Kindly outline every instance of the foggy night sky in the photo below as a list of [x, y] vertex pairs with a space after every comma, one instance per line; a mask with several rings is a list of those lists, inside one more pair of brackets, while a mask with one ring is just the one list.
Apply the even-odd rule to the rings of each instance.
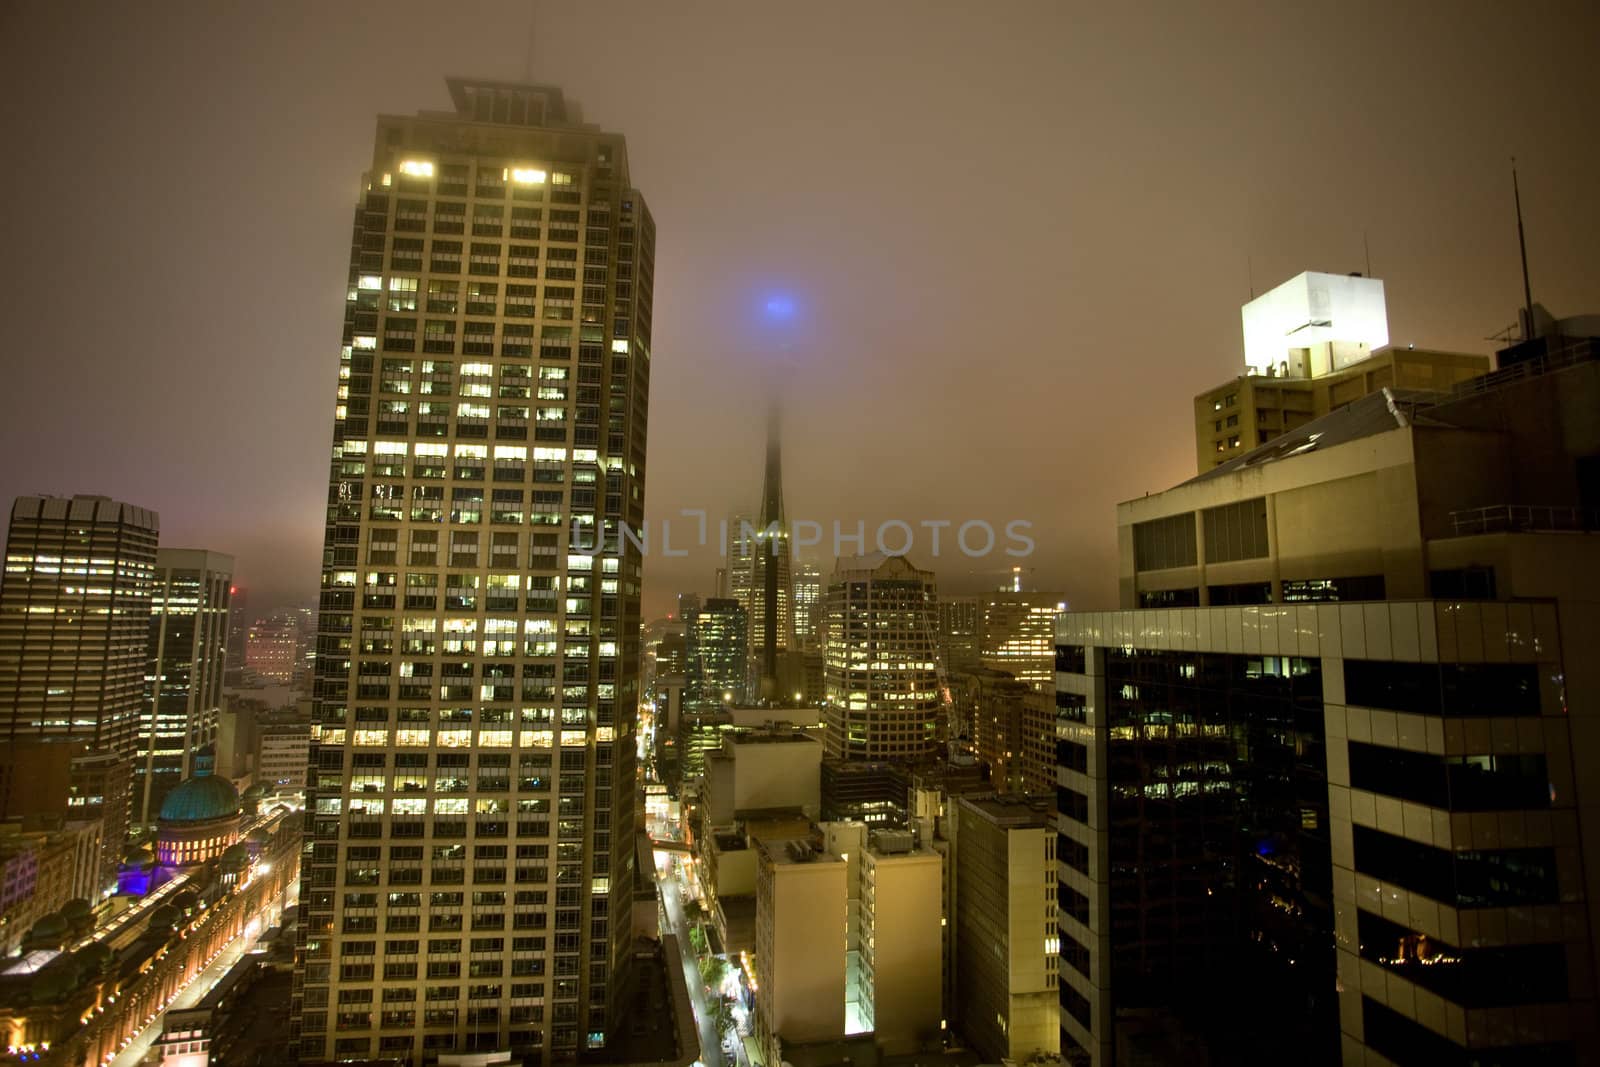
[[[232, 552], [255, 611], [312, 597], [317, 585], [351, 214], [378, 114], [449, 109], [446, 74], [532, 80], [562, 86], [591, 122], [627, 135], [631, 170], [659, 226], [647, 498], [652, 521], [700, 506], [718, 516], [759, 496], [764, 388], [776, 341], [753, 326], [755, 311], [775, 292], [793, 297], [802, 323], [786, 375], [785, 477], [789, 515], [823, 521], [1031, 519], [1038, 545], [1029, 584], [1065, 590], [1080, 609], [1114, 605], [1114, 504], [1193, 475], [1192, 395], [1239, 373], [1239, 304], [1301, 270], [1364, 271], [1363, 231], [1386, 289], [1393, 342], [1487, 354], [1522, 301], [1507, 157], [1518, 156], [1534, 297], [1558, 316], [1600, 311], [1599, 100], [1591, 72], [1600, 11], [1594, 3], [1410, 3], [1145, 5], [1129, 12], [1082, 4], [541, 4], [529, 72], [529, 4], [6, 4], [0, 8], [0, 77], [4, 82], [8, 406], [0, 423], [0, 494], [100, 492], [160, 511], [163, 544]], [[647, 561], [645, 618], [665, 612], [678, 590], [710, 591], [715, 553]], [[929, 557], [925, 538], [911, 557], [954, 592], [997, 583], [1010, 558]]]

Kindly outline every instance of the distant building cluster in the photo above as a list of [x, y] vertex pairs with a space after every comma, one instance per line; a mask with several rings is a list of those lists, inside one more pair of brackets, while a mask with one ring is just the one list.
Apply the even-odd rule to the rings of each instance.
[[[108, 1059], [147, 1024], [143, 1014], [199, 975], [210, 959], [183, 948], [176, 964], [165, 940], [130, 941], [148, 912], [164, 923], [161, 900], [184, 898], [188, 886], [210, 886], [186, 907], [205, 910], [266, 873], [265, 851], [288, 849], [271, 894], [204, 913], [208, 944], [219, 947], [268, 906], [278, 912], [298, 861], [298, 821], [284, 816], [300, 805], [310, 728], [302, 725], [298, 752], [273, 755], [283, 774], [269, 805], [266, 787], [257, 784], [256, 710], [233, 697], [225, 675], [233, 593], [231, 557], [204, 550], [161, 547], [155, 512], [103, 497], [19, 497], [12, 506], [0, 600], [0, 896], [0, 1024], [12, 1059], [88, 1065]], [[193, 932], [166, 925], [163, 936], [190, 937]], [[287, 688], [276, 706], [295, 703]]]
[[742, 621], [764, 608], [750, 562], [730, 554], [733, 599], [694, 600], [669, 663], [687, 685], [674, 739], [655, 753], [680, 757], [648, 807], [657, 841], [686, 841], [693, 859], [673, 861], [707, 954], [735, 961], [742, 980], [730, 995], [753, 1061], [819, 1063], [970, 1048], [987, 1062], [1058, 1058], [1068, 1063], [1273, 1062], [1288, 1048], [1325, 1063], [1571, 1062], [1596, 1028], [1584, 829], [1584, 709], [1600, 697], [1573, 657], [1599, 622], [1585, 575], [1598, 573], [1600, 319], [1557, 320], [1530, 308], [1518, 341], [1492, 357], [1389, 347], [1381, 282], [1307, 273], [1245, 308], [1246, 374], [1196, 397], [1197, 477], [1119, 507], [1120, 611], [1074, 614], [1061, 595], [1011, 588], [951, 597], [904, 557], [839, 559], [818, 600], [824, 697], [813, 705], [736, 684], [738, 662], [765, 663]]

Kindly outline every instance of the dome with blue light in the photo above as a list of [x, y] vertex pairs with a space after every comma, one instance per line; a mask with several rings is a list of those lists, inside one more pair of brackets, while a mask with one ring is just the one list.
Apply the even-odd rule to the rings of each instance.
[[239, 793], [231, 782], [212, 773], [212, 759], [208, 756], [198, 756], [195, 762], [194, 774], [169, 792], [160, 806], [159, 818], [162, 823], [187, 823], [204, 822], [232, 816], [238, 813], [240, 805]]

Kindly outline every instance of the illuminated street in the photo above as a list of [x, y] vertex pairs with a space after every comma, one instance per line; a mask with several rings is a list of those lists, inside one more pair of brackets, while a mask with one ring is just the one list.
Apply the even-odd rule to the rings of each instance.
[[[246, 933], [237, 937], [189, 982], [165, 1010], [189, 1008], [198, 1003], [243, 955], [251, 949], [270, 925], [259, 915], [246, 928]], [[108, 1067], [135, 1067], [142, 1062], [153, 1043], [161, 1034], [166, 1012], [162, 1012], [110, 1061]], [[282, 915], [282, 908], [294, 905], [299, 896], [297, 886], [267, 910], [274, 915]]]
[[676, 878], [669, 866], [669, 873], [658, 881], [671, 932], [677, 936], [681, 952], [686, 982], [691, 996], [702, 1049], [701, 1061], [709, 1067], [721, 1067], [725, 1062], [720, 1039], [714, 1030], [711, 1012], [705, 996], [704, 985], [688, 934], [688, 926]]

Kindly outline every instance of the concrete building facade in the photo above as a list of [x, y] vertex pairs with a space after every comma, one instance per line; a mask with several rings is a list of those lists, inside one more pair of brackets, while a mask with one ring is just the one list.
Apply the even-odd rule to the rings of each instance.
[[1287, 1042], [1326, 1063], [1425, 1064], [1546, 1058], [1586, 1064], [1599, 1046], [1594, 987], [1600, 797], [1583, 769], [1599, 759], [1600, 674], [1585, 651], [1600, 642], [1600, 360], [1583, 340], [1441, 393], [1378, 392], [1174, 489], [1119, 505], [1122, 611], [1064, 615], [1057, 627], [1062, 1045], [1094, 1063], [1110, 1063], [1142, 1011], [1168, 1012], [1222, 1055], [1245, 1059]]
[[952, 1023], [988, 1060], [1025, 1062], [1037, 1056], [1055, 1057], [1060, 1051], [1060, 1012], [1058, 1004], [1058, 917], [1054, 811], [1047, 794], [1035, 797], [963, 796], [950, 798], [954, 869], [951, 920], [956, 926], [951, 967], [955, 976], [957, 1018]]
[[756, 1037], [768, 1064], [784, 1060], [784, 1046], [836, 1040], [845, 1033], [846, 969], [847, 863], [838, 857], [819, 850], [807, 839], [759, 841], [756, 902]]
[[1305, 271], [1246, 304], [1240, 309], [1244, 338], [1244, 374], [1193, 398], [1198, 472], [1203, 473], [1357, 399], [1384, 389], [1445, 390], [1493, 369], [1488, 356], [1390, 346], [1383, 283], [1377, 279]]
[[943, 857], [907, 830], [868, 832], [859, 859], [860, 922], [847, 949], [856, 960], [858, 987], [851, 999], [858, 1003], [861, 1018], [884, 1055], [894, 1056], [939, 1049], [945, 1021], [941, 1014], [943, 902]]

